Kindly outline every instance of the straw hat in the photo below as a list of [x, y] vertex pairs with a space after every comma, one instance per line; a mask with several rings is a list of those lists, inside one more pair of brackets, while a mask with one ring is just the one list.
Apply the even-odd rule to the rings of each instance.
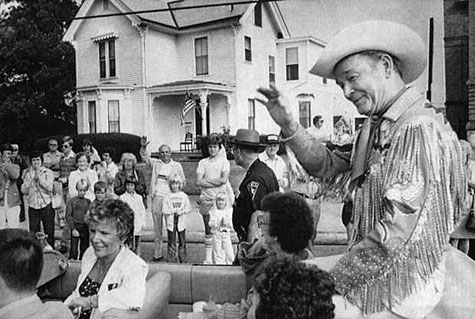
[[322, 77], [335, 79], [334, 70], [335, 66], [344, 58], [359, 52], [370, 50], [382, 51], [390, 54], [396, 57], [400, 62], [400, 70], [402, 74], [402, 79], [406, 84], [414, 81], [421, 75], [426, 66], [426, 47], [421, 37], [411, 29], [404, 25], [390, 21], [376, 20], [371, 20], [351, 25], [338, 33], [335, 37], [331, 39], [320, 57], [309, 72]]

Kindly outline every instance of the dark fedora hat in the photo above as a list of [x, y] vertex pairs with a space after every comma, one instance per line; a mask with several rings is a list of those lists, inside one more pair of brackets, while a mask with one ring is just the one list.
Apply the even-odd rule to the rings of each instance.
[[238, 130], [234, 138], [229, 142], [232, 144], [246, 146], [263, 148], [267, 146], [266, 145], [260, 143], [260, 139], [259, 134], [257, 131], [248, 129], [238, 129]]

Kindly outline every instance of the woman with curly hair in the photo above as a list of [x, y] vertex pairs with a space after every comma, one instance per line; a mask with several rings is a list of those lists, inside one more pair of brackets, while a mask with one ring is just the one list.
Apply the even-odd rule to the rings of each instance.
[[261, 238], [251, 243], [244, 242], [239, 245], [237, 258], [247, 276], [252, 281], [255, 271], [260, 264], [269, 257], [275, 255], [278, 257], [283, 257], [290, 256], [297, 260], [305, 260], [314, 257], [308, 246], [309, 241], [313, 233], [313, 219], [311, 209], [303, 198], [291, 192], [283, 193], [275, 192], [268, 195], [263, 199], [261, 204], [262, 214], [257, 217], [257, 224], [261, 233]]
[[101, 318], [105, 311], [114, 308], [134, 312], [142, 307], [145, 299], [145, 289], [148, 267], [147, 263], [129, 249], [127, 243], [133, 238], [134, 220], [134, 213], [128, 204], [118, 199], [107, 199], [100, 202], [89, 211], [85, 218], [90, 232], [90, 246], [86, 251], [82, 259], [81, 270], [75, 290], [64, 302], [79, 319], [90, 319]]
[[247, 303], [249, 307], [247, 315], [247, 319], [285, 319], [310, 319], [314, 318], [323, 319], [330, 319], [335, 317], [334, 311], [335, 307], [332, 301], [332, 296], [336, 293], [334, 281], [330, 274], [314, 266], [299, 262], [292, 258], [286, 258], [275, 260], [268, 260], [260, 273], [257, 277], [253, 288], [249, 291]]
[[121, 157], [121, 169], [115, 174], [114, 187], [114, 193], [118, 196], [123, 195], [126, 191], [126, 185], [125, 181], [128, 179], [133, 179], [137, 181], [135, 192], [141, 196], [142, 196], [145, 208], [147, 208], [147, 190], [145, 177], [141, 171], [136, 169], [137, 161], [137, 157], [132, 153], [123, 153]]

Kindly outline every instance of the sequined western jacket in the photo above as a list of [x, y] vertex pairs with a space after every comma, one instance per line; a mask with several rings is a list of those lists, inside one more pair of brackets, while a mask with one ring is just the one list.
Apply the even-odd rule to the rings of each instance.
[[[331, 272], [335, 279], [338, 291], [368, 314], [381, 311], [396, 305], [407, 297], [423, 288], [441, 262], [452, 231], [462, 210], [467, 186], [462, 161], [462, 154], [458, 138], [441, 113], [437, 114], [425, 97], [414, 88], [408, 88], [386, 111], [376, 127], [373, 142], [368, 148], [367, 170], [361, 183], [353, 190], [354, 206], [353, 212], [354, 228], [347, 253], [340, 259]], [[304, 129], [300, 128], [298, 132], [286, 140], [287, 145], [292, 149], [301, 165], [312, 175], [323, 179], [330, 183], [336, 178], [346, 174], [350, 178], [338, 180], [350, 180], [355, 167], [354, 159], [365, 147], [357, 140], [351, 154], [332, 152], [309, 135]]]

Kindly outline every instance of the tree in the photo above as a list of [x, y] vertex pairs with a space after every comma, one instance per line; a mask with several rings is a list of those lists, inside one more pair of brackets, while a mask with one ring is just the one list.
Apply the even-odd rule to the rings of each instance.
[[16, 142], [28, 147], [32, 145], [36, 139], [49, 135], [75, 132], [76, 110], [74, 103], [70, 105], [65, 105], [65, 96], [72, 96], [75, 89], [75, 55], [74, 48], [68, 43], [62, 41], [62, 37], [79, 8], [73, 0], [6, 0], [3, 4], [11, 7], [1, 13], [0, 32], [0, 142]]

